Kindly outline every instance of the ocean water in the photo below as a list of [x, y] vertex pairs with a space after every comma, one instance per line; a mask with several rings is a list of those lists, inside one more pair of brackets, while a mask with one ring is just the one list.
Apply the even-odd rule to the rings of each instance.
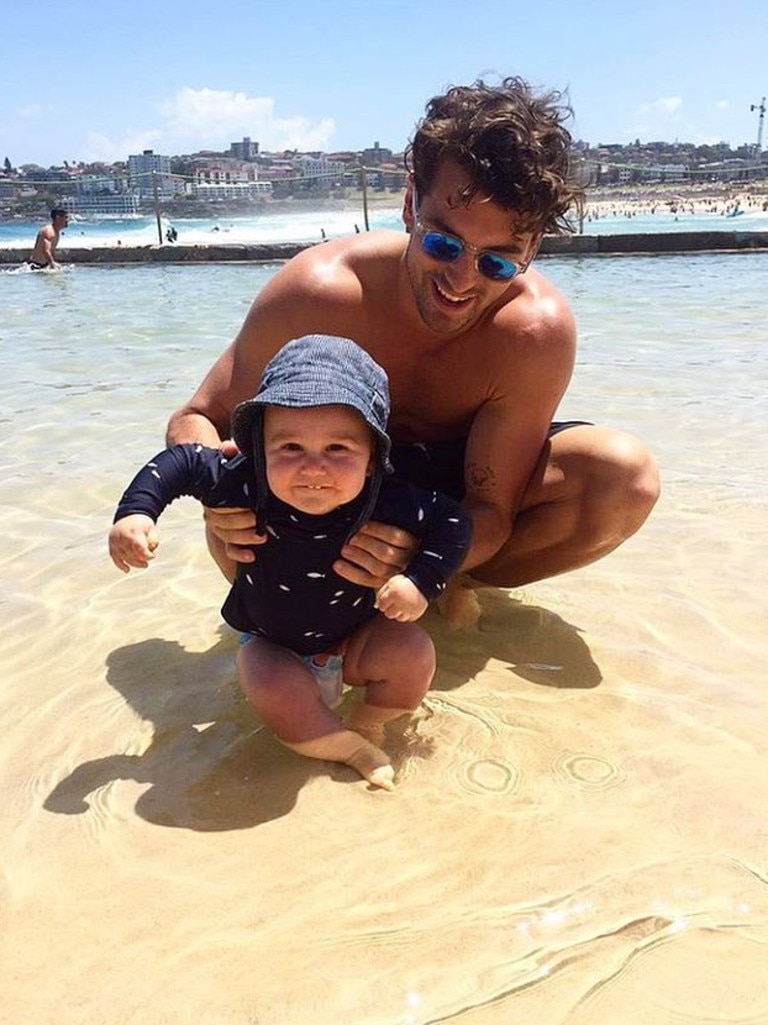
[[426, 622], [438, 645], [438, 675], [413, 728], [393, 736], [399, 783], [394, 795], [373, 794], [349, 770], [301, 760], [270, 739], [240, 697], [233, 672], [237, 641], [217, 613], [226, 588], [205, 552], [199, 508], [178, 502], [163, 517], [158, 558], [148, 571], [123, 577], [108, 563], [106, 536], [116, 500], [136, 467], [161, 446], [167, 415], [187, 397], [236, 330], [276, 265], [76, 266], [57, 274], [0, 273], [0, 525], [3, 535], [0, 652], [0, 859], [5, 951], [0, 962], [0, 984], [7, 1021], [140, 1022], [294, 1025], [418, 1025], [461, 1018], [470, 1025], [506, 1025], [517, 1020], [585, 1025], [768, 1022], [766, 814], [768, 559], [768, 359], [764, 311], [768, 254], [543, 258], [539, 265], [571, 299], [579, 328], [579, 358], [560, 416], [603, 421], [642, 437], [660, 461], [664, 493], [648, 524], [620, 550], [591, 567], [514, 592], [483, 591], [478, 630], [452, 634], [432, 611]]
[[[178, 243], [199, 245], [227, 243], [311, 242], [350, 234], [365, 227], [364, 210], [348, 201], [342, 209], [296, 209], [280, 213], [264, 212], [254, 216], [223, 216], [214, 218], [161, 218], [161, 235], [172, 223], [178, 234]], [[582, 226], [584, 234], [608, 234], [691, 231], [768, 231], [768, 209], [764, 208], [764, 198], [753, 197], [751, 202], [743, 201], [734, 217], [734, 204], [723, 201], [707, 204], [701, 201], [682, 203], [674, 212], [663, 202], [605, 203], [591, 209]], [[156, 217], [77, 219], [62, 233], [61, 246], [81, 248], [123, 245], [138, 246], [159, 244]], [[40, 224], [35, 222], [0, 222], [0, 248], [30, 248]], [[402, 229], [401, 209], [398, 199], [385, 203], [370, 203], [368, 218], [370, 228]]]
[[[194, 244], [255, 243], [320, 241], [323, 236], [332, 237], [351, 234], [365, 228], [363, 209], [350, 204], [343, 208], [319, 210], [310, 206], [284, 212], [264, 212], [254, 216], [226, 216], [207, 218], [160, 218], [162, 237], [172, 223], [177, 231], [179, 243]], [[74, 219], [62, 234], [60, 246], [72, 247], [138, 246], [158, 244], [158, 230], [156, 217], [135, 216], [122, 218]], [[0, 222], [0, 248], [29, 247], [40, 225], [35, 222]], [[385, 207], [372, 207], [369, 211], [369, 225], [371, 229], [386, 227], [402, 227], [398, 204], [396, 200]]]

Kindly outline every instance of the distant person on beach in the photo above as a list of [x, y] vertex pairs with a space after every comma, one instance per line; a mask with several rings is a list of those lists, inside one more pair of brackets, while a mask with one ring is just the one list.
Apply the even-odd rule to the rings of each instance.
[[46, 225], [38, 231], [33, 250], [29, 258], [25, 261], [33, 270], [52, 269], [57, 269], [59, 265], [55, 262], [55, 254], [60, 238], [60, 233], [69, 223], [67, 211], [62, 208], [53, 208], [50, 212], [51, 224]]
[[[167, 443], [198, 442], [216, 447], [228, 439], [231, 410], [254, 390], [265, 364], [287, 339], [312, 330], [351, 336], [388, 371], [392, 400], [392, 460], [397, 472], [423, 487], [434, 488], [462, 500], [473, 521], [473, 540], [463, 566], [477, 584], [513, 587], [584, 566], [614, 550], [643, 524], [659, 496], [656, 462], [639, 441], [610, 427], [582, 422], [553, 422], [572, 374], [577, 336], [567, 301], [532, 264], [543, 235], [572, 231], [567, 211], [581, 208], [584, 192], [573, 176], [566, 119], [571, 114], [559, 93], [539, 94], [518, 77], [454, 88], [430, 100], [405, 156], [409, 172], [402, 211], [407, 234], [380, 230], [331, 241], [303, 251], [284, 266], [259, 293], [233, 343], [217, 360], [193, 397], [170, 418]], [[373, 520], [345, 545], [335, 570], [346, 579], [376, 589], [405, 566], [418, 542], [409, 533]], [[265, 540], [250, 509], [206, 509], [210, 550], [230, 580], [238, 563], [258, 560], [253, 545]]]
[[[147, 566], [158, 544], [154, 523], [174, 498], [188, 493], [212, 507], [232, 507], [247, 501], [259, 533], [258, 559], [252, 564], [241, 562], [222, 611], [225, 621], [248, 636], [238, 655], [238, 679], [247, 698], [282, 743], [305, 756], [348, 763], [373, 784], [391, 790], [395, 774], [382, 747], [385, 724], [416, 709], [428, 689], [435, 669], [435, 651], [429, 635], [414, 623], [443, 591], [468, 549], [471, 524], [458, 502], [390, 476], [387, 374], [364, 351], [347, 338], [310, 335], [291, 341], [268, 363], [256, 395], [235, 408], [231, 432], [242, 453], [228, 460], [219, 449], [190, 444], [167, 448], [142, 469], [121, 498], [109, 539], [110, 556], [120, 570]], [[371, 518], [417, 536], [420, 547], [402, 573], [392, 576], [378, 591], [343, 580], [333, 570], [344, 542]], [[364, 699], [353, 706], [345, 724], [332, 710], [342, 697], [342, 683], [365, 689]]]

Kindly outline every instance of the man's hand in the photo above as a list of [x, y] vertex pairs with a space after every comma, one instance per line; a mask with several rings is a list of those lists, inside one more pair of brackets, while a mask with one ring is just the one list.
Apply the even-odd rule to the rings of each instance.
[[[267, 536], [255, 533], [256, 515], [251, 509], [240, 507], [232, 507], [218, 508], [204, 507], [204, 518], [211, 543], [210, 534], [218, 541], [227, 559], [233, 562], [250, 563], [255, 561], [255, 556], [248, 546], [265, 543]], [[225, 439], [219, 446], [223, 456], [229, 459], [237, 455], [239, 450], [233, 439]], [[219, 554], [212, 547], [212, 554], [230, 580], [234, 578], [234, 568], [229, 571], [225, 570]]]
[[403, 529], [371, 521], [364, 525], [341, 550], [342, 558], [336, 561], [333, 568], [338, 575], [356, 584], [378, 590], [396, 574], [402, 573], [419, 547], [418, 539]]
[[255, 513], [251, 509], [230, 507], [218, 508], [204, 507], [204, 519], [211, 534], [223, 544], [227, 557], [235, 562], [248, 563], [255, 561], [255, 556], [248, 546], [264, 544], [268, 536], [257, 534], [255, 529], [256, 523]]

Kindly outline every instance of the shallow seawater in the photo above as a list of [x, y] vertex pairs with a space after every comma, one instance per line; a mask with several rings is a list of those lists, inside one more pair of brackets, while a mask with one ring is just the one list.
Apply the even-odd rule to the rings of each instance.
[[139, 463], [161, 446], [167, 414], [187, 397], [236, 330], [274, 265], [78, 267], [56, 274], [0, 274], [1, 665], [0, 832], [3, 1014], [8, 1022], [418, 1025], [439, 1021], [507, 1025], [512, 1021], [602, 1025], [768, 1023], [768, 822], [766, 639], [768, 356], [764, 321], [768, 254], [686, 256], [546, 259], [540, 265], [572, 300], [581, 336], [578, 365], [560, 416], [610, 423], [642, 437], [659, 458], [665, 491], [647, 526], [623, 548], [595, 566], [517, 591], [484, 591], [478, 630], [453, 634], [430, 612], [440, 663], [434, 687], [411, 728], [392, 731], [400, 782], [394, 794], [373, 793], [347, 769], [302, 761], [276, 744], [241, 700], [234, 677], [235, 638], [218, 616], [225, 587], [204, 550], [199, 509], [179, 502], [163, 517], [160, 554], [148, 572], [122, 577], [107, 560], [105, 540], [115, 501]]

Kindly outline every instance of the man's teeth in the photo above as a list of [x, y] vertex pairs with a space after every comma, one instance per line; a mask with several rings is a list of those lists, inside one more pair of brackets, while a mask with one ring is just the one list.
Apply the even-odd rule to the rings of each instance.
[[444, 291], [440, 286], [436, 284], [436, 287], [441, 296], [448, 301], [455, 304], [460, 304], [468, 300], [466, 298], [458, 297], [449, 294]]

